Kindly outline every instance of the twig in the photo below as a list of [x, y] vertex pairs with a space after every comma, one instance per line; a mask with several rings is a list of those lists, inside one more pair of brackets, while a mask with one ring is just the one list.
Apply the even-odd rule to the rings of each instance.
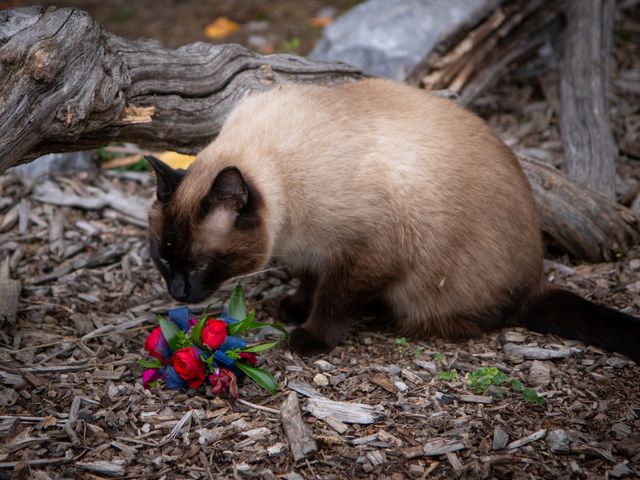
[[66, 343], [75, 343], [82, 342], [88, 339], [94, 339], [104, 337], [115, 334], [121, 334], [135, 332], [151, 328], [154, 325], [148, 325], [144, 326], [122, 330], [117, 330], [92, 336], [88, 338], [83, 337], [79, 338], [70, 338], [66, 337], [61, 340], [22, 348], [15, 350], [3, 350], [7, 353], [14, 354], [29, 350], [60, 345]]
[[242, 399], [237, 399], [236, 402], [251, 408], [262, 411], [278, 415], [280, 414], [280, 411], [276, 409], [255, 404], [252, 403]]

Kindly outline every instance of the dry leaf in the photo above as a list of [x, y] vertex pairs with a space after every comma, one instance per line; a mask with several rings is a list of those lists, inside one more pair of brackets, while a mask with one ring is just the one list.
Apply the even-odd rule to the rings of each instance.
[[264, 55], [270, 55], [274, 53], [275, 53], [275, 48], [273, 44], [268, 42], [263, 46], [259, 48], [260, 52]]
[[181, 168], [185, 169], [195, 160], [195, 156], [187, 155], [176, 152], [170, 151], [166, 151], [157, 155], [157, 159], [158, 158], [173, 168]]
[[129, 155], [125, 157], [121, 157], [112, 159], [101, 163], [100, 166], [103, 170], [109, 169], [126, 167], [137, 163], [143, 157], [139, 153], [134, 155]]
[[241, 25], [231, 20], [224, 16], [220, 16], [210, 23], [205, 27], [205, 34], [208, 38], [217, 39], [221, 39], [227, 37], [239, 29]]
[[327, 26], [333, 22], [333, 18], [329, 16], [320, 16], [318, 17], [314, 17], [310, 18], [307, 22], [310, 26], [323, 28]]
[[41, 425], [44, 428], [52, 427], [57, 425], [57, 418], [51, 415], [46, 417], [42, 420]]

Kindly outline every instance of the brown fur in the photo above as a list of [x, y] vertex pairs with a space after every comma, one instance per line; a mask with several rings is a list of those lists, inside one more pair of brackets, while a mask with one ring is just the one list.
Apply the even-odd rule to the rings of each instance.
[[[223, 279], [262, 268], [271, 257], [313, 280], [312, 306], [304, 308], [301, 301], [289, 310], [310, 313], [303, 326], [294, 333], [292, 347], [310, 354], [331, 348], [342, 338], [351, 320], [363, 306], [377, 302], [390, 308], [400, 330], [412, 335], [471, 336], [502, 324], [542, 288], [542, 250], [539, 224], [530, 187], [512, 152], [476, 116], [453, 103], [413, 88], [384, 80], [367, 80], [338, 87], [286, 86], [245, 98], [229, 116], [218, 138], [198, 155], [167, 206], [154, 205], [150, 218], [152, 238], [162, 239], [168, 225], [184, 227], [181, 261], [196, 265], [192, 258], [223, 254], [229, 256], [227, 270], [218, 274]], [[249, 188], [249, 198], [255, 200], [253, 218], [242, 231], [234, 225], [236, 212], [216, 204], [201, 212], [201, 205], [221, 170], [236, 166]]]

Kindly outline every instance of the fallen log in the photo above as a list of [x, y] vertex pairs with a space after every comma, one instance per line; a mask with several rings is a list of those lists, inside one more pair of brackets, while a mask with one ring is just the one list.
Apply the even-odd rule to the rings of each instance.
[[[0, 172], [46, 153], [97, 148], [114, 141], [135, 142], [142, 146], [194, 153], [215, 138], [226, 116], [247, 91], [293, 82], [306, 82], [330, 85], [361, 79], [365, 76], [349, 65], [320, 62], [285, 54], [260, 56], [238, 45], [212, 45], [200, 42], [172, 50], [163, 48], [155, 41], [122, 39], [105, 31], [83, 11], [69, 8], [47, 9], [30, 7], [0, 11], [0, 99]], [[520, 159], [539, 203], [544, 232], [573, 256], [593, 261], [614, 259], [640, 241], [638, 218], [629, 210], [583, 187], [579, 187], [553, 168], [527, 159]]]
[[520, 156], [519, 160], [532, 186], [537, 203], [543, 231], [552, 241], [556, 245], [576, 258], [594, 262], [616, 260], [630, 248], [640, 242], [640, 219], [634, 212], [611, 199], [573, 181], [552, 166], [544, 162]]
[[0, 11], [0, 163], [0, 173], [12, 166], [26, 162], [47, 153], [96, 148], [115, 141], [134, 142], [142, 146], [193, 153], [204, 147], [216, 136], [227, 114], [247, 91], [265, 89], [277, 84], [292, 82], [310, 82], [329, 85], [363, 78], [356, 69], [348, 65], [313, 61], [287, 54], [260, 56], [236, 44], [215, 45], [199, 42], [173, 50], [163, 48], [158, 42], [149, 40], [126, 40], [104, 31], [86, 12], [77, 9], [28, 7]]

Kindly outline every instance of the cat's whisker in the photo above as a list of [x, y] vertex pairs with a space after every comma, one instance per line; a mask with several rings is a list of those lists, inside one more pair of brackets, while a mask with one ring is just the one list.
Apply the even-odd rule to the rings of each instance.
[[265, 269], [263, 270], [230, 278], [228, 281], [232, 281], [237, 280], [244, 279], [259, 275], [265, 273], [276, 271], [284, 270], [284, 267], [275, 267], [273, 268]]

